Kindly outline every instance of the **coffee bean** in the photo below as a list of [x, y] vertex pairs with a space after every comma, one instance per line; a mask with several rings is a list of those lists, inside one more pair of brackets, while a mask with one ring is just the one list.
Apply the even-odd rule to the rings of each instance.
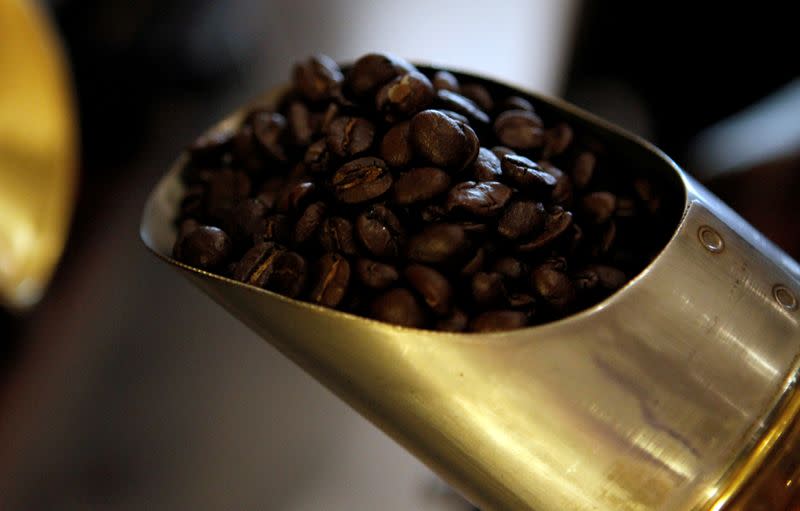
[[394, 266], [363, 258], [359, 258], [355, 264], [355, 273], [361, 283], [370, 288], [377, 289], [384, 289], [395, 283], [399, 278], [399, 274]]
[[530, 294], [526, 293], [511, 293], [507, 298], [507, 302], [509, 306], [515, 309], [531, 310], [536, 304], [536, 300], [534, 296]]
[[428, 204], [423, 207], [419, 213], [420, 218], [422, 222], [430, 224], [435, 223], [439, 223], [446, 220], [447, 214], [445, 207], [439, 204]]
[[408, 258], [422, 263], [444, 263], [463, 253], [470, 246], [462, 227], [452, 224], [433, 224], [425, 227], [422, 231], [411, 238], [408, 243]]
[[543, 144], [544, 138], [542, 121], [535, 113], [525, 110], [508, 110], [499, 115], [496, 119], [494, 125], [495, 134], [500, 142], [504, 145], [515, 150], [530, 150], [538, 148]]
[[500, 160], [493, 152], [486, 148], [481, 147], [477, 157], [472, 167], [472, 176], [475, 181], [500, 181], [502, 176], [501, 164]]
[[519, 96], [512, 95], [507, 97], [500, 103], [499, 107], [499, 111], [519, 110], [531, 112], [534, 112], [535, 110], [531, 102], [526, 99]]
[[327, 205], [323, 202], [315, 202], [307, 207], [295, 224], [294, 233], [294, 241], [298, 244], [302, 244], [312, 239], [317, 232], [327, 211]]
[[242, 258], [235, 266], [232, 275], [234, 279], [249, 284], [259, 287], [265, 287], [267, 283], [277, 256], [286, 249], [272, 242], [263, 242], [256, 244], [244, 254]]
[[406, 279], [414, 290], [418, 292], [430, 309], [436, 314], [440, 316], [446, 315], [450, 310], [453, 291], [451, 285], [443, 275], [430, 267], [416, 264], [407, 267], [404, 273]]
[[270, 273], [267, 282], [266, 288], [291, 298], [295, 298], [299, 296], [305, 288], [307, 280], [307, 265], [305, 259], [297, 253], [289, 251], [281, 251], [275, 259]]
[[586, 219], [590, 222], [596, 224], [600, 224], [604, 223], [610, 219], [614, 212], [616, 207], [616, 196], [608, 192], [593, 192], [584, 196], [581, 200], [581, 209]]
[[333, 176], [332, 183], [334, 193], [339, 201], [350, 204], [365, 202], [378, 197], [387, 191], [392, 185], [392, 177], [386, 165], [382, 160], [372, 157], [363, 157], [347, 163], [338, 169]]
[[447, 116], [453, 120], [465, 124], [469, 124], [469, 119], [465, 115], [456, 112], [452, 110], [444, 109], [438, 109], [439, 112]]
[[533, 288], [541, 298], [557, 311], [561, 311], [565, 310], [572, 305], [575, 299], [575, 289], [569, 277], [554, 264], [546, 262], [534, 268], [531, 274], [531, 284]]
[[281, 193], [284, 189], [286, 184], [286, 179], [280, 176], [273, 176], [266, 179], [262, 185], [256, 197], [259, 200], [264, 204], [268, 211], [271, 211], [275, 206]]
[[463, 276], [470, 276], [483, 269], [487, 256], [487, 249], [483, 247], [479, 247], [471, 258], [461, 267], [460, 274]]
[[343, 80], [343, 76], [337, 64], [330, 57], [323, 55], [316, 55], [303, 62], [295, 65], [293, 71], [293, 80], [295, 88], [307, 99], [312, 102], [317, 102], [322, 101], [331, 97], [335, 89], [338, 88]]
[[461, 332], [467, 329], [469, 321], [469, 317], [460, 309], [454, 307], [449, 315], [436, 321], [436, 329], [438, 330], [452, 332]]
[[474, 102], [479, 108], [485, 112], [492, 112], [494, 109], [494, 102], [492, 97], [488, 90], [482, 85], [475, 83], [468, 83], [462, 85], [459, 92], [465, 97]]
[[565, 206], [571, 204], [573, 197], [573, 187], [572, 180], [562, 171], [551, 163], [546, 161], [541, 161], [539, 164], [542, 169], [556, 179], [556, 183], [551, 193], [551, 197], [554, 204]]
[[328, 307], [335, 308], [341, 303], [348, 289], [350, 278], [350, 267], [348, 261], [342, 256], [335, 253], [327, 253], [321, 257], [317, 263], [317, 281], [310, 294], [310, 300], [315, 303]]
[[573, 139], [573, 133], [572, 128], [567, 124], [562, 122], [551, 128], [544, 131], [544, 142], [543, 157], [547, 159], [560, 155], [566, 151]]
[[230, 151], [233, 140], [237, 133], [237, 129], [230, 129], [214, 130], [197, 137], [187, 148], [193, 164], [201, 166], [215, 166], [219, 164], [224, 154]]
[[205, 189], [201, 184], [186, 186], [184, 194], [179, 205], [178, 219], [183, 219], [190, 218], [194, 219], [199, 218], [203, 215], [203, 209]]
[[179, 238], [173, 250], [173, 256], [178, 260], [188, 265], [204, 270], [215, 270], [221, 268], [227, 263], [232, 251], [232, 242], [228, 235], [220, 229], [212, 226], [197, 226]]
[[502, 162], [503, 157], [509, 155], [516, 155], [516, 152], [509, 148], [504, 146], [495, 146], [491, 148], [492, 153]]
[[263, 231], [265, 226], [265, 219], [267, 212], [266, 206], [259, 199], [245, 199], [240, 202], [233, 208], [231, 216], [230, 226], [228, 230], [233, 241], [238, 244], [251, 239], [255, 235]]
[[363, 97], [375, 94], [380, 87], [397, 77], [414, 70], [413, 66], [406, 61], [396, 56], [385, 53], [374, 53], [363, 56], [356, 61], [347, 76], [345, 81], [349, 90], [357, 97]]
[[399, 168], [406, 167], [410, 164], [413, 157], [413, 153], [410, 138], [410, 121], [404, 121], [394, 125], [387, 131], [382, 140], [380, 148], [380, 153], [381, 157], [390, 167]]
[[506, 292], [503, 280], [503, 276], [499, 273], [479, 272], [472, 276], [471, 285], [471, 295], [475, 303], [485, 307], [498, 303], [505, 298]]
[[611, 266], [598, 264], [591, 264], [586, 266], [576, 274], [576, 285], [583, 289], [590, 289], [599, 288], [608, 291], [615, 291], [624, 285], [628, 280], [624, 272]]
[[527, 315], [523, 312], [511, 310], [496, 310], [482, 313], [473, 319], [470, 323], [470, 330], [474, 332], [490, 332], [511, 330], [521, 328], [527, 325], [528, 321]]
[[326, 173], [329, 169], [331, 156], [326, 139], [320, 139], [309, 146], [304, 155], [303, 161], [310, 173], [317, 174]]
[[329, 150], [334, 154], [342, 158], [348, 158], [362, 153], [370, 149], [373, 143], [375, 132], [375, 127], [371, 122], [363, 118], [355, 117], [339, 117], [332, 121], [329, 127], [326, 140]]
[[226, 224], [233, 209], [238, 202], [248, 196], [251, 191], [251, 180], [245, 173], [228, 169], [224, 169], [213, 173], [208, 184], [207, 192], [204, 197], [204, 210], [210, 220], [221, 225]]
[[436, 92], [437, 99], [437, 103], [440, 108], [453, 111], [462, 115], [477, 125], [487, 125], [491, 122], [489, 116], [483, 111], [471, 100], [455, 92], [447, 90], [440, 90]]
[[529, 159], [518, 155], [506, 155], [501, 160], [501, 166], [504, 177], [516, 185], [527, 189], [534, 193], [541, 195], [551, 193], [557, 182], [556, 178], [544, 170], [541, 166]]
[[498, 222], [497, 230], [500, 235], [508, 239], [514, 240], [529, 236], [542, 227], [545, 221], [546, 213], [542, 204], [537, 202], [529, 201], [518, 201], [509, 205], [506, 209]]
[[312, 118], [309, 110], [306, 105], [298, 101], [294, 101], [289, 104], [287, 112], [287, 118], [290, 136], [293, 143], [298, 146], [307, 146], [311, 141], [315, 131]]
[[382, 87], [376, 95], [376, 110], [382, 113], [388, 122], [392, 122], [409, 117], [429, 107], [434, 100], [435, 94], [433, 86], [426, 76], [417, 71], [411, 71], [394, 79]]
[[433, 110], [426, 110], [414, 116], [411, 121], [410, 133], [412, 145], [415, 149], [416, 153], [434, 166], [442, 168], [460, 170], [471, 164], [477, 156], [480, 146], [477, 135], [468, 125], [454, 120], [439, 111]]
[[320, 246], [327, 252], [338, 252], [347, 255], [356, 255], [357, 249], [354, 237], [352, 224], [347, 219], [340, 217], [329, 217], [322, 222], [319, 231], [319, 238]]
[[456, 77], [450, 72], [441, 70], [443, 71], [438, 71], [434, 74], [432, 82], [436, 90], [447, 90], [455, 92], [459, 92], [459, 83]]
[[312, 200], [318, 195], [317, 186], [313, 181], [304, 180], [297, 182], [287, 184], [278, 196], [275, 206], [276, 211], [282, 213], [303, 211]]
[[575, 187], [579, 189], [583, 189], [587, 187], [592, 179], [596, 163], [596, 159], [595, 155], [589, 152], [583, 152], [576, 157], [573, 167], [572, 176]]
[[567, 232], [572, 224], [573, 220], [572, 213], [557, 206], [550, 212], [545, 220], [544, 231], [532, 240], [517, 247], [520, 252], [529, 252], [540, 249], [551, 244]]
[[424, 326], [425, 322], [425, 316], [423, 311], [413, 294], [409, 290], [402, 288], [397, 288], [386, 292], [375, 299], [371, 305], [370, 309], [372, 317], [377, 320], [402, 326], [417, 328]]
[[467, 181], [455, 185], [448, 194], [447, 201], [447, 211], [461, 210], [482, 217], [493, 216], [500, 213], [512, 194], [511, 188], [496, 181], [487, 181], [478, 183], [473, 181]]
[[287, 127], [287, 122], [284, 116], [278, 113], [267, 111], [255, 111], [251, 116], [251, 121], [254, 137], [268, 156], [274, 160], [283, 162], [287, 160], [286, 154], [283, 145], [283, 138], [285, 135]]
[[282, 244], [287, 244], [293, 239], [293, 223], [287, 215], [279, 214], [276, 214], [266, 217], [263, 229], [260, 233], [255, 234], [254, 239], [256, 243], [262, 241], [270, 241]]
[[356, 224], [356, 232], [360, 241], [369, 252], [378, 257], [385, 258], [392, 258], [400, 255], [402, 245], [404, 241], [405, 232], [400, 222], [394, 213], [384, 205], [374, 205], [357, 217]]
[[518, 259], [507, 256], [498, 259], [492, 266], [492, 271], [501, 274], [506, 280], [513, 281], [521, 279], [527, 272], [527, 266]]
[[406, 205], [415, 203], [421, 201], [429, 200], [448, 190], [450, 183], [450, 179], [449, 175], [440, 169], [432, 167], [418, 167], [400, 175], [394, 183], [394, 199], [397, 204]]

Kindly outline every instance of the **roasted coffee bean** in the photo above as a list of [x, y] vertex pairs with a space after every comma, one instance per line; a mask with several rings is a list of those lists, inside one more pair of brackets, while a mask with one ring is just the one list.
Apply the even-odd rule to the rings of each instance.
[[355, 273], [360, 282], [369, 288], [378, 289], [384, 289], [394, 284], [399, 278], [399, 274], [395, 267], [390, 265], [364, 258], [359, 258], [355, 264]]
[[303, 161], [310, 173], [315, 174], [326, 173], [329, 169], [331, 156], [326, 139], [320, 139], [309, 146], [305, 153]]
[[374, 205], [357, 217], [356, 224], [356, 232], [360, 241], [371, 254], [383, 258], [392, 258], [400, 255], [405, 236], [405, 232], [396, 215], [388, 207], [381, 205]]
[[556, 178], [551, 174], [545, 171], [540, 165], [525, 157], [517, 155], [505, 155], [501, 160], [501, 164], [503, 176], [516, 185], [522, 187], [540, 195], [547, 193], [551, 193], [557, 182]]
[[308, 101], [317, 102], [330, 98], [343, 80], [343, 76], [337, 64], [330, 57], [318, 54], [294, 66], [293, 73], [293, 80], [294, 86]]
[[317, 195], [317, 187], [313, 181], [304, 180], [289, 185], [284, 188], [278, 197], [275, 208], [280, 213], [303, 211], [306, 207]]
[[356, 255], [357, 251], [356, 243], [354, 238], [353, 227], [349, 220], [341, 217], [329, 217], [322, 222], [318, 233], [320, 245], [326, 252], [336, 252], [348, 255]]
[[551, 197], [554, 204], [565, 206], [571, 204], [573, 197], [573, 187], [572, 180], [562, 171], [551, 163], [546, 161], [541, 161], [539, 164], [542, 169], [556, 179], [556, 183], [551, 193]]
[[507, 302], [509, 306], [515, 309], [519, 309], [530, 310], [536, 304], [536, 300], [534, 296], [530, 294], [526, 293], [511, 293], [507, 298]]
[[414, 296], [408, 289], [400, 288], [395, 288], [377, 297], [371, 305], [370, 309], [371, 315], [374, 319], [402, 326], [419, 328], [425, 325], [425, 316], [423, 311], [417, 300]]
[[527, 315], [523, 312], [511, 310], [495, 310], [482, 313], [473, 319], [470, 323], [470, 330], [474, 332], [489, 332], [511, 330], [521, 328], [527, 325], [528, 321]]
[[557, 265], [547, 262], [534, 268], [531, 274], [531, 286], [541, 298], [557, 311], [563, 311], [573, 304], [575, 299], [575, 291], [573, 283], [566, 274]]
[[366, 119], [357, 117], [338, 117], [330, 123], [326, 139], [329, 150], [334, 154], [342, 158], [348, 158], [366, 152], [372, 146], [375, 134], [375, 128], [373, 124]]
[[445, 263], [463, 253], [470, 245], [464, 230], [461, 226], [450, 224], [433, 224], [425, 227], [422, 231], [411, 238], [408, 243], [408, 259], [424, 263]]
[[380, 148], [380, 153], [381, 157], [390, 167], [397, 168], [407, 167], [411, 163], [413, 156], [413, 152], [410, 140], [410, 121], [404, 121], [394, 125], [387, 131], [382, 140]]
[[510, 155], [516, 155], [516, 152], [509, 148], [504, 146], [495, 146], [491, 148], [492, 153], [502, 162], [503, 157]]
[[482, 85], [475, 83], [468, 83], [462, 85], [460, 88], [460, 94], [474, 102], [479, 108], [485, 112], [492, 112], [494, 109], [494, 102], [492, 97], [488, 90]]
[[268, 281], [276, 259], [279, 254], [285, 251], [285, 248], [272, 242], [263, 242], [256, 244], [244, 254], [242, 258], [235, 266], [232, 275], [234, 279], [246, 283], [259, 287], [265, 287]]
[[412, 204], [417, 202], [429, 200], [447, 191], [450, 185], [450, 179], [449, 175], [440, 169], [432, 167], [418, 167], [400, 175], [395, 182], [393, 187], [394, 195], [394, 200], [397, 204], [406, 205]]
[[624, 272], [616, 268], [610, 266], [598, 264], [591, 264], [586, 266], [575, 274], [576, 284], [582, 289], [590, 289], [599, 288], [608, 291], [615, 291], [624, 285], [628, 280]]
[[571, 143], [574, 135], [572, 129], [568, 124], [562, 122], [551, 128], [544, 131], [544, 142], [543, 157], [548, 159], [564, 153]]
[[307, 278], [307, 265], [305, 259], [297, 253], [289, 251], [281, 251], [275, 259], [267, 281], [266, 288], [291, 298], [296, 298], [303, 292], [306, 286]]
[[173, 256], [180, 261], [188, 265], [205, 270], [215, 270], [221, 268], [227, 263], [232, 251], [232, 242], [228, 235], [220, 229], [212, 226], [198, 226], [179, 238], [173, 250]]
[[609, 252], [616, 238], [617, 229], [614, 220], [609, 220], [605, 225], [600, 240], [598, 247], [598, 255], [605, 254]]
[[258, 147], [253, 132], [253, 128], [248, 123], [241, 126], [233, 141], [232, 154], [236, 163], [237, 167], [247, 171], [252, 174], [257, 173], [263, 166], [262, 152]]
[[363, 56], [356, 61], [347, 76], [345, 82], [349, 90], [354, 96], [362, 98], [376, 93], [380, 87], [397, 77], [414, 70], [413, 66], [403, 59], [387, 53], [374, 53]]
[[283, 140], [287, 127], [287, 122], [284, 116], [278, 113], [267, 111], [256, 111], [251, 114], [251, 122], [253, 129], [253, 134], [255, 139], [270, 158], [282, 162], [287, 160], [286, 154], [283, 145]]
[[572, 213], [557, 206], [547, 216], [545, 220], [544, 229], [540, 234], [530, 241], [518, 246], [519, 252], [528, 252], [540, 249], [551, 244], [567, 232], [572, 224], [573, 220]]
[[629, 197], [617, 197], [617, 202], [615, 212], [615, 217], [625, 218], [629, 218], [633, 217], [637, 215], [636, 203], [635, 200]]
[[317, 264], [317, 281], [310, 294], [310, 300], [315, 303], [332, 308], [336, 308], [342, 301], [348, 289], [350, 281], [350, 266], [347, 260], [341, 255], [334, 253], [327, 253], [321, 257]]
[[512, 190], [507, 186], [495, 181], [487, 181], [478, 183], [474, 181], [467, 181], [455, 185], [448, 194], [446, 208], [450, 211], [465, 211], [471, 214], [483, 217], [493, 216], [499, 214], [512, 195]]
[[334, 194], [339, 201], [350, 204], [359, 203], [374, 199], [386, 192], [392, 185], [392, 177], [386, 165], [382, 160], [372, 157], [363, 157], [347, 163], [338, 169], [333, 176], [332, 183]]
[[317, 232], [327, 211], [327, 205], [323, 202], [315, 202], [307, 207], [297, 221], [294, 230], [294, 241], [298, 244], [302, 244], [313, 238]]
[[487, 125], [491, 122], [489, 116], [483, 111], [471, 100], [455, 92], [447, 90], [440, 90], [436, 92], [438, 106], [443, 109], [450, 110], [465, 116], [469, 121], [478, 125]]
[[185, 193], [179, 205], [178, 219], [183, 219], [190, 218], [194, 219], [199, 218], [203, 215], [203, 207], [205, 188], [199, 184], [187, 186], [184, 193]]
[[452, 332], [461, 332], [467, 329], [469, 322], [469, 317], [460, 309], [454, 307], [449, 315], [436, 321], [436, 329], [438, 330]]
[[450, 72], [442, 70], [443, 71], [438, 71], [434, 74], [432, 82], [436, 90], [447, 90], [455, 92], [459, 92], [459, 83], [456, 77]]
[[526, 99], [519, 96], [512, 95], [507, 97], [500, 103], [499, 107], [499, 111], [519, 110], [531, 112], [534, 112], [535, 110], [531, 102]]
[[245, 173], [228, 169], [224, 169], [213, 173], [208, 184], [207, 192], [204, 197], [204, 206], [205, 212], [209, 219], [216, 223], [223, 225], [227, 222], [230, 214], [237, 203], [248, 196], [251, 191], [251, 180]]
[[586, 219], [593, 224], [602, 224], [609, 220], [614, 213], [616, 206], [616, 196], [608, 192], [593, 192], [584, 196], [581, 200], [581, 210]]
[[181, 221], [178, 227], [178, 234], [176, 243], [176, 247], [182, 237], [184, 237], [196, 229], [196, 228], [202, 226], [196, 219], [192, 218], [188, 218]]
[[436, 110], [447, 116], [451, 118], [452, 120], [466, 124], [469, 124], [469, 119], [465, 116], [452, 110], [442, 109]]
[[487, 148], [481, 147], [477, 157], [472, 166], [472, 176], [475, 181], [499, 181], [502, 177], [502, 172], [500, 159], [491, 151]]
[[238, 203], [232, 210], [230, 225], [228, 231], [234, 242], [238, 244], [251, 239], [255, 235], [263, 231], [265, 226], [265, 219], [267, 212], [266, 206], [259, 199], [245, 199]]
[[453, 290], [449, 282], [442, 274], [430, 267], [418, 264], [414, 264], [407, 267], [404, 272], [404, 276], [414, 290], [417, 291], [429, 308], [436, 314], [440, 316], [446, 315], [450, 311]]
[[281, 214], [269, 215], [265, 220], [264, 227], [262, 231], [254, 236], [254, 242], [267, 241], [275, 242], [281, 244], [287, 244], [292, 240], [293, 236], [294, 224], [288, 216]]
[[193, 164], [201, 166], [215, 166], [219, 164], [224, 154], [231, 149], [232, 142], [237, 133], [237, 129], [223, 129], [221, 130], [214, 130], [197, 137], [187, 148], [190, 154], [191, 158]]
[[475, 253], [460, 270], [460, 274], [463, 276], [470, 276], [483, 269], [486, 261], [488, 250], [484, 247], [479, 247], [475, 252]]
[[506, 292], [503, 277], [500, 273], [494, 273], [478, 272], [471, 278], [471, 294], [474, 302], [484, 307], [493, 305], [500, 302], [505, 298]]
[[381, 113], [388, 122], [392, 122], [402, 119], [408, 118], [430, 106], [434, 99], [435, 95], [433, 86], [426, 76], [417, 71], [411, 71], [396, 78], [385, 85], [378, 91], [376, 98], [376, 110]]
[[497, 231], [502, 236], [508, 239], [513, 240], [529, 236], [542, 227], [546, 217], [546, 213], [542, 204], [534, 201], [518, 201], [509, 205], [503, 213], [498, 223]]
[[504, 276], [505, 280], [514, 281], [521, 279], [527, 272], [526, 265], [518, 259], [507, 256], [506, 257], [502, 257], [495, 261], [492, 267], [492, 271], [499, 273]]
[[426, 110], [414, 116], [411, 121], [410, 134], [412, 145], [418, 155], [437, 167], [458, 170], [465, 168], [473, 162], [477, 156], [480, 146], [477, 136], [470, 126], [457, 121], [436, 110]]
[[538, 148], [543, 144], [544, 138], [543, 125], [542, 121], [535, 113], [525, 110], [507, 110], [498, 116], [495, 121], [494, 126], [495, 133], [499, 141], [504, 145], [515, 150], [530, 150]]
[[447, 212], [445, 207], [439, 204], [427, 204], [422, 209], [419, 214], [422, 221], [429, 224], [438, 223], [444, 221], [447, 217]]
[[294, 144], [298, 146], [307, 146], [311, 141], [315, 131], [312, 117], [307, 106], [299, 101], [294, 101], [289, 104], [287, 112], [287, 118], [291, 139]]
[[572, 176], [574, 184], [577, 189], [583, 189], [587, 187], [592, 179], [596, 162], [596, 158], [594, 154], [590, 152], [583, 152], [577, 156], [573, 165]]
[[286, 184], [286, 178], [279, 176], [272, 176], [265, 180], [256, 196], [266, 207], [269, 212], [275, 207], [281, 193], [284, 189]]

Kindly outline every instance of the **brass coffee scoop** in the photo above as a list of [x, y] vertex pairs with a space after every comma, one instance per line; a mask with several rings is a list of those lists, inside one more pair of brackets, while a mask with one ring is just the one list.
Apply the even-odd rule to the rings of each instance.
[[[592, 511], [662, 511], [779, 509], [794, 496], [800, 456], [797, 380], [800, 349], [800, 329], [797, 297], [800, 292], [800, 266], [653, 146], [568, 103], [513, 88], [595, 138], [644, 173], [665, 183], [678, 199], [674, 209], [674, 234], [656, 259], [621, 290], [588, 310], [549, 324], [500, 333], [460, 334], [402, 328], [299, 301], [186, 266], [170, 257], [176, 233], [173, 224], [183, 187], [178, 175], [189, 159], [183, 154], [152, 192], [144, 208], [140, 235], [148, 248], [429, 466], [474, 503], [487, 510]], [[242, 108], [210, 130], [234, 129], [248, 110]], [[267, 92], [257, 103], [274, 106], [284, 87]], [[462, 80], [503, 85], [474, 76], [455, 73]]]

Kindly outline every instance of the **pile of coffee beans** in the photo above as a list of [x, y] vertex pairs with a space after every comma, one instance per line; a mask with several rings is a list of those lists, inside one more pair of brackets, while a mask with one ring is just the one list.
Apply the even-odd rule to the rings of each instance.
[[610, 295], [646, 266], [671, 233], [664, 221], [660, 186], [609, 154], [602, 146], [534, 100], [498, 84], [455, 75], [445, 70], [420, 69], [391, 54], [368, 54], [344, 71], [327, 56], [317, 55], [294, 66], [291, 88], [275, 108], [252, 108], [238, 128], [202, 136], [189, 147], [189, 161], [182, 173], [186, 191], [179, 210], [174, 257], [189, 265], [294, 298], [403, 326], [451, 331], [491, 331], [513, 329], [555, 320], [587, 307]]

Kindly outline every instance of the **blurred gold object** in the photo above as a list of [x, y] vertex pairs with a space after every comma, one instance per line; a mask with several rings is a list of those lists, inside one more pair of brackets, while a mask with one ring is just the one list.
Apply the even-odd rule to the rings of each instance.
[[19, 310], [36, 303], [42, 294], [61, 255], [66, 237], [75, 193], [76, 169], [76, 126], [68, 70], [59, 42], [38, 3], [24, 0], [0, 0], [0, 31], [3, 41], [0, 45], [0, 305]]
[[[797, 450], [797, 443], [788, 446], [800, 406], [797, 384], [800, 329], [796, 298], [800, 292], [800, 267], [651, 145], [563, 101], [529, 94], [639, 168], [667, 182], [682, 200], [675, 206], [675, 232], [664, 250], [639, 276], [607, 300], [572, 317], [545, 325], [494, 334], [455, 334], [401, 328], [298, 301], [185, 266], [169, 257], [176, 233], [172, 224], [183, 189], [179, 175], [188, 158], [184, 154], [153, 191], [144, 209], [140, 235], [152, 251], [408, 449], [484, 510], [602, 511], [762, 510], [746, 497], [766, 484], [753, 477]], [[212, 129], [234, 129], [244, 116], [241, 110]], [[280, 89], [262, 97], [262, 103], [274, 103]]]

